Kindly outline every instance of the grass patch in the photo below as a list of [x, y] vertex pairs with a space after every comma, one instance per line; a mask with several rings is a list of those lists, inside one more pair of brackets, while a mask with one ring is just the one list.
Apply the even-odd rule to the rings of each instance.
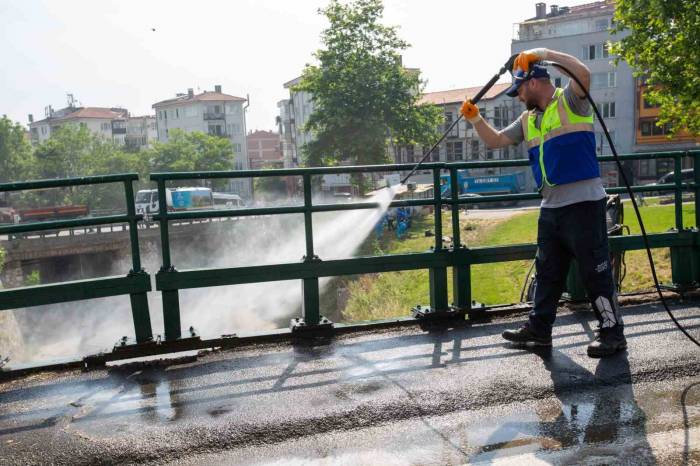
[[[349, 297], [343, 313], [343, 320], [352, 321], [388, 318], [407, 315], [410, 309], [417, 304], [428, 305], [429, 299], [428, 270], [409, 271], [366, 275], [346, 283]], [[470, 219], [467, 215], [460, 219], [461, 241], [471, 247], [531, 243], [536, 242], [538, 210], [528, 210], [507, 219], [491, 220]], [[519, 302], [522, 285], [531, 261], [514, 261], [472, 266], [472, 299], [491, 305]], [[433, 216], [426, 216], [415, 220], [407, 240], [397, 240], [392, 232], [386, 232], [379, 241], [373, 241], [374, 254], [397, 254], [430, 250], [436, 238], [424, 236], [425, 230], [434, 230]], [[626, 252], [625, 260], [627, 272], [622, 292], [645, 290], [653, 286], [645, 251]], [[675, 226], [675, 206], [650, 203], [639, 210], [648, 233], [664, 232]], [[655, 249], [652, 253], [660, 280], [669, 282], [671, 278], [670, 254], [668, 249]], [[625, 201], [625, 224], [629, 226], [632, 234], [639, 234], [639, 226], [630, 203]], [[694, 203], [683, 204], [684, 225], [694, 224]], [[445, 235], [451, 234], [450, 216], [446, 213], [443, 217], [443, 231]], [[451, 268], [448, 272], [448, 294], [452, 296]]]

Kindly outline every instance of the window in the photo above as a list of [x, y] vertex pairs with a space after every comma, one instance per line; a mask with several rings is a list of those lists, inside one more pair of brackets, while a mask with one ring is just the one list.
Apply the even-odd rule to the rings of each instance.
[[616, 87], [616, 72], [605, 72], [601, 73], [591, 73], [591, 89], [598, 89]]
[[179, 117], [179, 110], [177, 107], [175, 110], [175, 118], [178, 119]]
[[472, 140], [471, 143], [471, 156], [472, 160], [477, 160], [479, 159], [480, 145], [479, 141], [477, 140]]
[[162, 111], [158, 111], [158, 119], [161, 120], [162, 120]]
[[595, 21], [594, 28], [595, 31], [605, 31], [608, 29], [609, 21], [607, 18], [605, 19], [600, 19]]
[[239, 143], [235, 143], [232, 145], [234, 153], [240, 153], [241, 151], [241, 144]]
[[503, 160], [508, 160], [510, 155], [509, 152], [509, 146], [508, 146], [501, 148], [501, 155]]
[[415, 160], [414, 146], [410, 145], [406, 147], [407, 162], [408, 161], [410, 162]]
[[609, 47], [607, 43], [598, 43], [596, 44], [591, 44], [582, 46], [582, 50], [581, 57], [584, 60], [593, 60], [605, 58], [609, 58]]
[[109, 123], [102, 123], [101, 125], [101, 129], [104, 131], [110, 131], [111, 129], [111, 124]]
[[642, 98], [643, 102], [643, 108], [647, 109], [658, 108], [661, 106], [658, 104], [654, 104], [650, 102], [645, 97]]
[[446, 153], [447, 161], [462, 160], [463, 157], [462, 152], [462, 141], [458, 142], [448, 142], [446, 145]]
[[507, 107], [494, 107], [494, 116], [493, 121], [494, 127], [499, 129], [507, 125]]
[[219, 136], [223, 136], [224, 134], [224, 130], [222, 126], [223, 125], [214, 125], [210, 124], [208, 127], [208, 134], [213, 135]]
[[604, 118], [615, 118], [616, 114], [615, 109], [615, 102], [603, 102], [601, 106], [602, 108], [602, 114]]
[[657, 125], [659, 119], [654, 119], [650, 120], [642, 120], [640, 123], [640, 131], [642, 136], [661, 136], [665, 135], [670, 134], [671, 128], [670, 124], [666, 124], [662, 126]]
[[491, 150], [487, 150], [486, 157], [487, 160], [492, 160], [493, 158], [493, 151]]
[[463, 147], [463, 145], [461, 141], [460, 141], [452, 143], [454, 144], [455, 161], [456, 160], [464, 160]]

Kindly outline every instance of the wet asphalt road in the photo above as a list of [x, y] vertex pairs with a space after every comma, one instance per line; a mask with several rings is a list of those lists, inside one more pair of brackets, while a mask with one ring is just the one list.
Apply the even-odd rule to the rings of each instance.
[[[0, 464], [111, 464], [115, 463], [384, 465], [507, 464], [700, 464], [700, 350], [684, 340], [658, 305], [641, 305], [624, 308], [629, 350], [610, 359], [597, 360], [586, 357], [586, 346], [592, 335], [593, 320], [590, 311], [560, 311], [552, 350], [532, 352], [504, 344], [499, 333], [524, 321], [523, 315], [456, 329], [401, 328], [344, 336], [325, 346], [296, 348], [286, 345], [266, 345], [208, 355], [174, 365], [125, 366], [84, 373], [75, 371], [33, 375], [0, 384]], [[678, 316], [694, 335], [700, 335], [700, 307], [680, 304], [675, 306]]]

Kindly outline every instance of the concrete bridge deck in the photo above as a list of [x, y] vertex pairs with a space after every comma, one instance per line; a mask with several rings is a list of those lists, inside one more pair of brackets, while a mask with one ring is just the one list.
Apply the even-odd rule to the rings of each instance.
[[[309, 347], [269, 344], [210, 354], [169, 363], [133, 364], [83, 373], [76, 371], [36, 374], [0, 384], [0, 464], [106, 464], [123, 463], [202, 464], [436, 465], [455, 464], [700, 464], [700, 351], [672, 326], [659, 304], [641, 304], [624, 308], [629, 350], [610, 359], [597, 360], [586, 357], [586, 345], [592, 337], [593, 320], [590, 311], [561, 311], [555, 330], [553, 350], [533, 352], [508, 346], [500, 337], [501, 331], [525, 321], [523, 314], [460, 328], [423, 330], [413, 327], [345, 335], [324, 346]], [[675, 303], [676, 314], [695, 336], [700, 334], [700, 310], [696, 303]]]

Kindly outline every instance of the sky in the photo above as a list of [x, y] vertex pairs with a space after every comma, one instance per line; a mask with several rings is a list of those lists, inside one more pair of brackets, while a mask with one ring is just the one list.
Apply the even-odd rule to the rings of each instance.
[[[318, 11], [328, 0], [200, 0], [194, 1], [164, 0], [0, 0], [0, 113], [25, 125], [30, 112], [37, 120], [43, 118], [47, 104], [56, 109], [66, 107], [68, 92], [83, 106], [128, 108], [132, 115], [153, 114], [152, 104], [193, 88], [197, 93], [221, 84], [224, 93], [250, 98], [246, 128], [274, 130], [278, 113], [277, 102], [290, 96], [282, 84], [299, 76], [307, 63], [314, 63], [313, 52], [321, 47], [320, 34], [327, 24]], [[484, 85], [508, 58], [515, 23], [534, 16], [536, 0], [421, 0], [385, 0], [384, 24], [399, 26], [399, 36], [412, 45], [403, 54], [405, 67], [420, 68], [427, 92]], [[560, 7], [586, 3], [582, 1], [557, 1]]]

